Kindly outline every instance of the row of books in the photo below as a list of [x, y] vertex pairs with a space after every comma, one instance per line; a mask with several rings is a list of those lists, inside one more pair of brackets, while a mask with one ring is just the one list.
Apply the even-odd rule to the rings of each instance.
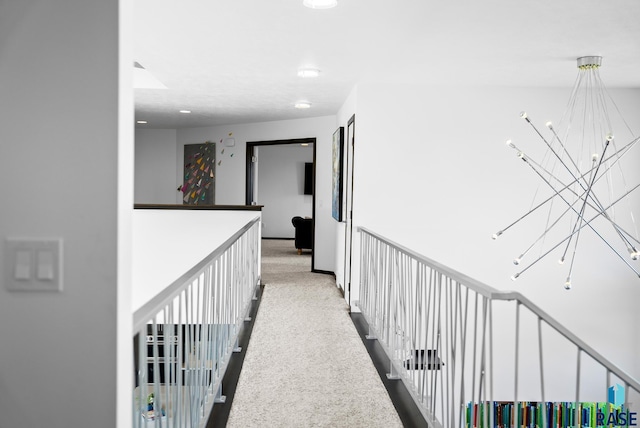
[[466, 410], [466, 428], [558, 428], [591, 427], [604, 426], [613, 427], [618, 426], [602, 423], [602, 421], [611, 421], [610, 414], [616, 414], [624, 410], [622, 407], [616, 407], [609, 403], [591, 402], [582, 402], [578, 403], [572, 402], [516, 402], [494, 401], [496, 402], [468, 403]]

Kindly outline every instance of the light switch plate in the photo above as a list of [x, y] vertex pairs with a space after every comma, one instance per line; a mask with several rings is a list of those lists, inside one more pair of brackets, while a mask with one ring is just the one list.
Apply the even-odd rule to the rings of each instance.
[[60, 292], [63, 288], [63, 242], [61, 238], [42, 239], [24, 238], [5, 238], [4, 249], [4, 287], [10, 291], [37, 291]]

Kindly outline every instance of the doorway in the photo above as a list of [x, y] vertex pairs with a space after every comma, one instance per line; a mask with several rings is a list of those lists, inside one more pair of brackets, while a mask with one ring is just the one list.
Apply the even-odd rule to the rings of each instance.
[[[315, 180], [316, 172], [316, 138], [311, 138], [298, 139], [247, 142], [246, 157], [246, 182], [245, 204], [250, 205], [264, 204], [260, 196], [261, 192], [258, 180], [260, 173], [260, 149], [266, 150], [277, 149], [273, 146], [287, 146], [286, 151], [295, 150], [297, 145], [302, 149], [308, 147], [312, 149], [312, 161], [310, 162], [311, 194], [306, 196], [304, 190], [305, 169], [307, 162], [294, 160], [290, 161], [296, 163], [295, 170], [283, 184], [289, 190], [282, 190], [290, 193], [285, 196], [291, 204], [291, 199], [296, 200], [298, 194], [303, 198], [311, 198], [311, 271], [315, 271], [315, 244], [316, 192]], [[294, 231], [291, 222], [292, 217], [297, 215], [308, 216], [301, 212], [297, 212], [294, 205], [293, 211], [286, 214], [286, 210], [281, 211], [278, 215], [277, 221], [279, 230], [288, 225], [288, 231]], [[273, 210], [273, 203], [263, 209], [263, 224], [266, 216], [274, 214], [267, 210]], [[265, 237], [265, 228], [273, 232], [274, 226], [273, 221], [262, 229]], [[293, 153], [291, 157], [296, 157]], [[282, 207], [277, 207], [282, 210]]]

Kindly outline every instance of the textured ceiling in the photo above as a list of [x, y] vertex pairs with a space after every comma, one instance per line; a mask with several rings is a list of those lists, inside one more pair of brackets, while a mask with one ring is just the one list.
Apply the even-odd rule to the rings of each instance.
[[[529, 2], [509, 0], [435, 2], [424, 0], [340, 0], [336, 9], [314, 10], [303, 7], [301, 0], [135, 0], [135, 59], [169, 89], [135, 89], [136, 119], [148, 121], [148, 128], [180, 128], [291, 119], [335, 114], [357, 82], [399, 82], [447, 85], [571, 86], [576, 78], [576, 57], [588, 55], [603, 55], [602, 78], [608, 87], [640, 87], [640, 2], [636, 0], [546, 0]], [[319, 78], [301, 79], [296, 71], [306, 64], [323, 70]], [[298, 99], [312, 102], [312, 109], [294, 110], [293, 105]], [[192, 114], [179, 114], [180, 109], [192, 110]]]

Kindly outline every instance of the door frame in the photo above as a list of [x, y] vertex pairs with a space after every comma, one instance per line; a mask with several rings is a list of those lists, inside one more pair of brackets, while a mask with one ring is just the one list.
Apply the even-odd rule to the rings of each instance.
[[354, 163], [355, 141], [355, 113], [347, 122], [345, 144], [346, 159], [345, 166], [346, 177], [345, 184], [346, 195], [345, 196], [345, 241], [344, 272], [345, 292], [347, 295], [347, 302], [349, 306], [349, 310], [351, 310], [351, 293], [352, 271], [353, 241], [353, 201], [354, 179]]
[[311, 271], [315, 273], [315, 233], [316, 211], [316, 156], [317, 146], [315, 137], [306, 138], [281, 140], [255, 141], [246, 143], [245, 181], [245, 201], [246, 205], [254, 205], [253, 197], [254, 191], [255, 169], [253, 160], [254, 154], [254, 148], [262, 146], [285, 145], [308, 144], [313, 144], [313, 183], [312, 206], [312, 246]]

